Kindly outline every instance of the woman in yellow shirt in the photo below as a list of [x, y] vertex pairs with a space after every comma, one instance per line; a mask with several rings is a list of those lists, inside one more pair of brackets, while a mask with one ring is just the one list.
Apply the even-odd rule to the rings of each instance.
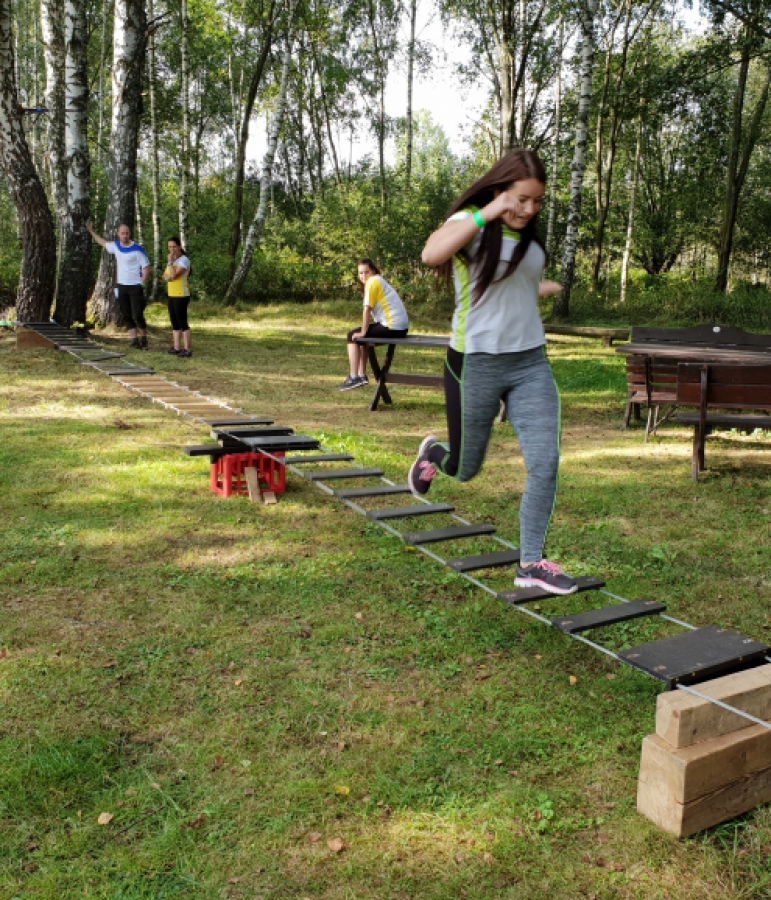
[[192, 356], [191, 345], [191, 334], [188, 322], [187, 313], [190, 297], [188, 280], [191, 268], [191, 264], [181, 243], [180, 238], [175, 236], [168, 240], [168, 258], [163, 277], [167, 284], [169, 314], [173, 331], [173, 346], [167, 352], [186, 359]]

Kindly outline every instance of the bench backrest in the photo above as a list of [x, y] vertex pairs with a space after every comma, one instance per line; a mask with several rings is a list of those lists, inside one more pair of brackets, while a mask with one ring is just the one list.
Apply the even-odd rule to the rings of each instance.
[[751, 349], [771, 349], [771, 334], [753, 333], [732, 327], [713, 325], [701, 325], [688, 328], [677, 329], [644, 327], [634, 326], [631, 331], [631, 343], [684, 344], [696, 346], [716, 346], [728, 349], [733, 347]]
[[626, 363], [627, 385], [629, 391], [646, 392], [648, 405], [652, 405], [664, 402], [673, 401], [677, 377], [677, 360], [647, 356], [629, 356]]
[[679, 363], [677, 371], [676, 405], [698, 407], [703, 410], [708, 408], [771, 410], [771, 364], [748, 364], [744, 365], [720, 364]]

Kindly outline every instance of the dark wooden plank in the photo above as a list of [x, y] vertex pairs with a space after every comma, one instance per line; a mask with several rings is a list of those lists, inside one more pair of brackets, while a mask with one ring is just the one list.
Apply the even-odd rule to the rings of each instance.
[[433, 514], [454, 512], [455, 507], [448, 504], [441, 503], [437, 504], [421, 504], [403, 507], [375, 510], [370, 511], [366, 514], [368, 519], [375, 521], [397, 518], [403, 518]]
[[209, 456], [212, 462], [232, 452], [232, 451], [215, 444], [213, 445], [191, 445], [183, 446], [182, 450], [187, 455], [191, 457]]
[[430, 531], [407, 533], [402, 535], [405, 542], [410, 545], [417, 545], [465, 538], [495, 533], [495, 527], [488, 525], [469, 525], [465, 526], [459, 526]]
[[454, 559], [447, 562], [447, 566], [458, 572], [464, 572], [487, 568], [493, 568], [507, 566], [517, 563], [520, 558], [520, 549], [508, 549], [510, 550], [500, 551], [484, 554]]
[[411, 493], [411, 488], [407, 485], [382, 485], [380, 486], [366, 487], [351, 489], [343, 489], [333, 491], [333, 495], [341, 499], [348, 499], [381, 496], [398, 494]]
[[743, 636], [734, 631], [713, 625], [670, 638], [645, 644], [626, 650], [620, 651], [618, 655], [623, 661], [665, 683], [670, 690], [679, 684], [693, 684], [762, 664], [771, 647]]
[[[771, 416], [767, 415], [720, 414], [708, 413], [706, 417], [706, 426], [711, 427], [722, 427], [741, 430], [753, 429], [771, 430]], [[698, 414], [677, 414], [677, 423], [689, 426], [697, 425], [701, 419]]]
[[447, 347], [449, 344], [449, 336], [425, 335], [408, 335], [407, 337], [398, 339], [386, 337], [370, 337], [356, 338], [355, 342], [359, 344], [377, 346], [387, 345], [421, 347]]
[[229, 439], [241, 441], [245, 438], [282, 435], [290, 435], [294, 433], [294, 429], [282, 426], [272, 426], [274, 427], [256, 428], [242, 428], [244, 429], [233, 428], [225, 430], [221, 429], [214, 429], [211, 433], [211, 437], [218, 440], [225, 440]]
[[407, 374], [388, 372], [385, 378], [386, 384], [400, 384], [437, 389], [444, 389], [444, 379], [440, 376], [435, 376], [415, 374]]
[[286, 436], [264, 437], [244, 438], [240, 443], [254, 450], [272, 451], [301, 450], [315, 450], [320, 449], [320, 442], [316, 439], [302, 435], [290, 435]]
[[98, 370], [104, 374], [112, 376], [113, 375], [126, 375], [149, 374], [154, 374], [155, 370], [150, 367], [143, 367], [125, 366], [127, 367], [115, 368], [102, 368]]
[[[524, 587], [497, 593], [498, 598], [509, 604], [513, 605], [562, 596], [549, 592], [537, 587]], [[605, 586], [605, 581], [592, 577], [581, 577], [576, 579], [578, 587], [574, 593], [591, 590], [597, 590]]]
[[213, 419], [207, 419], [203, 420], [203, 424], [213, 427], [237, 426], [242, 425], [246, 426], [263, 425], [272, 425], [274, 420], [270, 419], [253, 418], [244, 416], [242, 417], [221, 418]]
[[563, 633], [572, 634], [595, 628], [606, 627], [610, 625], [638, 618], [659, 614], [667, 610], [665, 605], [653, 600], [639, 600], [626, 603], [622, 603], [607, 607], [595, 609], [569, 616], [554, 619], [551, 624]]
[[361, 468], [359, 469], [335, 470], [320, 470], [313, 472], [307, 473], [306, 477], [311, 481], [321, 481], [347, 479], [351, 478], [372, 477], [382, 476], [384, 474], [383, 470], [376, 468]]
[[354, 455], [343, 453], [334, 453], [330, 454], [323, 454], [307, 456], [288, 457], [283, 461], [287, 464], [294, 464], [292, 465], [323, 462], [338, 461], [350, 461], [355, 459]]
[[771, 349], [771, 335], [762, 333], [751, 333], [735, 327], [712, 325], [701, 325], [684, 328], [659, 328], [640, 326], [633, 327], [631, 331], [631, 342], [699, 344], [732, 347]]

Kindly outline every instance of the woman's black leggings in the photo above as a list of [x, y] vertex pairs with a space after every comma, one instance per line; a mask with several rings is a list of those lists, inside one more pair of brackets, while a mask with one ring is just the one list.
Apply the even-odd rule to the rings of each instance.
[[174, 297], [168, 296], [168, 309], [173, 331], [185, 331], [189, 330], [188, 318], [187, 316], [190, 297]]

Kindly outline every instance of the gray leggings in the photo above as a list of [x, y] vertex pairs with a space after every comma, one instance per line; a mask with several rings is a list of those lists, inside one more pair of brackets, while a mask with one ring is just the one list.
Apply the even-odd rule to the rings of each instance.
[[462, 354], [449, 349], [445, 369], [445, 387], [449, 438], [449, 444], [436, 444], [427, 455], [440, 471], [463, 482], [471, 480], [481, 469], [500, 402], [504, 399], [508, 418], [518, 438], [527, 474], [519, 511], [521, 555], [523, 562], [535, 562], [542, 558], [545, 538], [555, 502], [559, 464], [560, 420], [560, 400], [543, 346], [529, 351], [496, 355], [482, 353]]

